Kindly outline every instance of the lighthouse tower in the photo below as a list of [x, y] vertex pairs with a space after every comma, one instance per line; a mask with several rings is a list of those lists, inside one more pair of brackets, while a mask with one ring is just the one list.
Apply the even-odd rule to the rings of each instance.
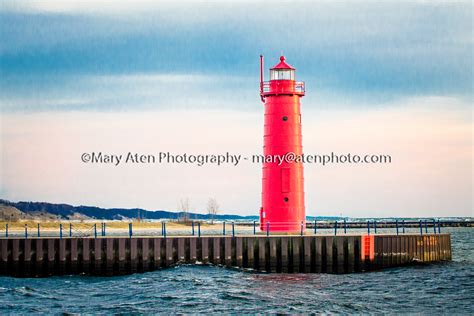
[[270, 70], [270, 81], [265, 82], [263, 76], [263, 56], [260, 56], [260, 95], [265, 108], [264, 129], [264, 155], [266, 159], [263, 165], [262, 190], [262, 206], [260, 210], [260, 227], [261, 231], [280, 232], [299, 232], [306, 227], [305, 216], [303, 173], [303, 163], [291, 161], [302, 154], [302, 136], [300, 102], [300, 98], [305, 95], [305, 89], [304, 82], [295, 82], [295, 68], [286, 63], [284, 55], [280, 57], [280, 62]]

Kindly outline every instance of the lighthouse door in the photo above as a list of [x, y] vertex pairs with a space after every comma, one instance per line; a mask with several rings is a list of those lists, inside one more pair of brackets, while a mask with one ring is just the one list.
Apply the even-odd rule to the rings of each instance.
[[281, 192], [284, 193], [289, 192], [290, 190], [290, 168], [282, 168], [281, 171]]

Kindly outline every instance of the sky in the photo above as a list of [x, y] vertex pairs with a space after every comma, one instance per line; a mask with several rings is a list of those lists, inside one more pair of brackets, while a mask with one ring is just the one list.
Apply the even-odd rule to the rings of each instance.
[[468, 1], [234, 1], [230, 2], [182, 1], [7, 1], [0, 2], [0, 150], [0, 198], [16, 201], [42, 201], [79, 205], [176, 210], [180, 199], [188, 197], [195, 212], [204, 212], [209, 197], [216, 198], [224, 214], [257, 215], [261, 201], [261, 164], [244, 163], [236, 166], [205, 166], [161, 164], [112, 166], [82, 163], [82, 153], [99, 152], [117, 154], [132, 152], [155, 154], [162, 152], [203, 154], [228, 152], [245, 155], [261, 154], [263, 142], [263, 106], [259, 99], [259, 55], [264, 54], [266, 69], [277, 63], [282, 53], [296, 69], [297, 80], [305, 80], [307, 95], [302, 99], [303, 147], [306, 154], [390, 154], [391, 164], [358, 164], [305, 165], [305, 199], [307, 215], [339, 215], [356, 217], [419, 216], [473, 216], [473, 51], [472, 2]]

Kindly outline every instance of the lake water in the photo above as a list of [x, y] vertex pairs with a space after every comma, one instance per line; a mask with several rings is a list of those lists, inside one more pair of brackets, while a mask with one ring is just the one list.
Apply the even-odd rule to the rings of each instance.
[[314, 274], [257, 274], [207, 266], [183, 266], [148, 273], [117, 277], [66, 276], [40, 279], [19, 279], [8, 277], [0, 277], [0, 314], [13, 313], [100, 313], [108, 314], [125, 313], [281, 313], [367, 313], [453, 313], [474, 314], [474, 228], [447, 228], [442, 231], [452, 233], [453, 261], [448, 263], [387, 269], [383, 271], [342, 275]]

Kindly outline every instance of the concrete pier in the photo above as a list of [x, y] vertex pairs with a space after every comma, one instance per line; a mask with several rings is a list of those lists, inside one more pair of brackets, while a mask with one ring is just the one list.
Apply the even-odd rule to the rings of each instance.
[[193, 264], [197, 263], [210, 264], [232, 268], [272, 273], [347, 273], [367, 271], [418, 263], [427, 263], [451, 260], [451, 240], [449, 234], [407, 235], [349, 235], [327, 236], [318, 235], [308, 236], [209, 236], [145, 237], [51, 238], [14, 238], [0, 239], [0, 274], [21, 277], [36, 277], [71, 274], [108, 275], [108, 276], [150, 271], [183, 263]]

